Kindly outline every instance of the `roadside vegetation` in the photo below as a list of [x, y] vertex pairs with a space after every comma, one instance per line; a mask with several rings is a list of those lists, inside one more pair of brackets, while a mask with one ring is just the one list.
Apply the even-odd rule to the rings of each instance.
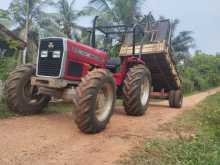
[[6, 102], [4, 98], [2, 98], [4, 97], [0, 98], [0, 119], [8, 118], [11, 117], [16, 116], [16, 114], [12, 112], [8, 111], [6, 104]]
[[124, 165], [172, 165], [176, 164], [181, 165], [220, 165], [220, 137], [219, 139], [220, 133], [220, 93], [208, 97], [205, 101], [201, 103], [196, 107], [191, 110], [187, 111], [175, 121], [164, 126], [160, 126], [163, 127], [158, 131], [161, 131], [164, 136], [157, 139], [150, 140], [146, 140], [143, 146], [130, 153], [127, 158], [119, 162], [119, 164]]
[[[45, 114], [56, 113], [71, 112], [73, 109], [72, 104], [65, 103], [59, 102], [61, 103], [57, 103], [51, 102], [48, 107], [45, 108], [43, 112]], [[3, 97], [1, 100], [0, 98], [0, 119], [8, 118], [11, 117], [18, 116], [18, 115], [14, 113], [9, 111], [6, 105], [6, 101]]]
[[220, 56], [218, 55], [211, 55], [203, 53], [198, 51], [192, 57], [188, 57], [185, 61], [184, 64], [178, 64], [178, 68], [180, 75], [182, 79], [182, 88], [184, 93], [187, 94], [197, 91], [201, 91], [218, 86], [220, 85]]

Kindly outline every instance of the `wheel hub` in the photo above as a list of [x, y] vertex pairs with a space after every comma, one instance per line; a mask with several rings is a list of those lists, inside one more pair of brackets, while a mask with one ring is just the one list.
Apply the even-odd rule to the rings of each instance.
[[140, 94], [141, 92], [140, 97], [141, 103], [144, 107], [147, 103], [149, 98], [150, 92], [150, 85], [149, 80], [144, 80], [141, 86], [141, 90]]
[[111, 114], [111, 109], [113, 102], [113, 90], [111, 85], [109, 84], [105, 84], [99, 91], [97, 95], [96, 104], [96, 118], [101, 122], [105, 120], [106, 120], [106, 119], [109, 115], [110, 112]]
[[30, 81], [26, 81], [28, 82], [24, 85], [24, 96], [23, 96], [26, 101], [31, 104], [37, 103], [39, 100], [38, 90], [36, 86], [32, 86]]

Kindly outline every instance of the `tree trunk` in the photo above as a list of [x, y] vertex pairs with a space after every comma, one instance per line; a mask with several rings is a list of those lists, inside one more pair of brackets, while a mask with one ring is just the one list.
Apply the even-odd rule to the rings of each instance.
[[70, 39], [72, 39], [72, 36], [71, 29], [68, 29], [67, 33], [67, 37]]
[[17, 65], [21, 65], [22, 61], [22, 53], [24, 53], [20, 50], [17, 50], [17, 55], [18, 53], [17, 60]]
[[26, 9], [26, 23], [25, 27], [26, 25], [25, 30], [25, 36], [24, 40], [27, 44], [27, 47], [24, 49], [23, 54], [23, 59], [22, 60], [24, 65], [26, 62], [27, 54], [28, 40], [29, 25], [29, 0], [26, 0], [26, 6], [27, 4]]
[[64, 25], [64, 34], [68, 37], [66, 38], [72, 39], [72, 36], [71, 29], [70, 25]]
[[0, 102], [3, 97], [3, 92], [4, 84], [2, 80], [0, 80]]

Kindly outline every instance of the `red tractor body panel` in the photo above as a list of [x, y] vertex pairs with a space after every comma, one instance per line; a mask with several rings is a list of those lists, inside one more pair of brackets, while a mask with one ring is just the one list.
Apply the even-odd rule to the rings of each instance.
[[[113, 77], [115, 82], [118, 87], [122, 85], [127, 73], [129, 68], [137, 64], [145, 64], [139, 56], [132, 56], [132, 55], [120, 58], [120, 62], [112, 63], [107, 53], [105, 52], [78, 42], [63, 38], [46, 38], [41, 40], [39, 50], [38, 62], [37, 69], [37, 77], [45, 77], [68, 80], [69, 81], [81, 81], [82, 77], [87, 76], [88, 72], [93, 70], [95, 68], [100, 68], [107, 69], [112, 72]], [[116, 71], [112, 71], [119, 66], [121, 68]]]
[[[81, 80], [81, 78], [87, 74], [91, 67], [101, 68], [105, 68], [108, 58], [108, 57], [107, 53], [104, 52], [86, 45], [68, 39], [67, 42], [67, 57], [65, 65], [64, 79], [71, 80]], [[73, 63], [82, 67], [80, 68], [82, 69], [79, 75], [75, 76], [69, 75], [68, 72], [68, 68], [71, 68], [68, 66], [72, 63]]]
[[[69, 80], [71, 80], [80, 81], [82, 77], [83, 77], [90, 71], [92, 67], [99, 68], [106, 68], [107, 62], [109, 58], [107, 54], [107, 53], [104, 52], [86, 45], [68, 39], [67, 42], [67, 46], [66, 50], [67, 54], [67, 58], [65, 64], [65, 66], [64, 79]], [[124, 57], [124, 59], [122, 63], [121, 62], [120, 71], [118, 72], [113, 74], [114, 79], [117, 86], [118, 86], [122, 85], [124, 78], [125, 77], [128, 70], [129, 65], [140, 64], [144, 64], [144, 61], [143, 61], [137, 57], [131, 56], [126, 56], [128, 57]], [[71, 62], [72, 63], [74, 63], [74, 66], [78, 65], [81, 66], [81, 70], [79, 75], [75, 76], [68, 74]], [[74, 71], [75, 69], [78, 67], [75, 67]]]

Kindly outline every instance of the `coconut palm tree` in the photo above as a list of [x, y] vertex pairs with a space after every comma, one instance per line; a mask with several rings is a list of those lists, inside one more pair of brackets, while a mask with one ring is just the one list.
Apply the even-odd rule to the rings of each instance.
[[9, 6], [8, 10], [7, 10], [9, 18], [10, 21], [13, 26], [12, 27], [19, 37], [23, 39], [23, 40], [27, 42], [27, 51], [24, 51], [23, 58], [23, 63], [26, 63], [27, 59], [32, 60], [36, 54], [37, 50], [37, 43], [39, 35], [38, 36], [41, 26], [42, 19], [46, 18], [41, 16], [46, 14], [43, 10], [49, 3], [51, 1], [45, 0], [13, 0]]
[[73, 36], [73, 31], [76, 31], [76, 29], [83, 29], [82, 27], [78, 26], [75, 22], [83, 13], [80, 11], [76, 11], [78, 10], [74, 9], [75, 0], [73, 0], [70, 2], [67, 0], [58, 0], [58, 2], [53, 3], [53, 6], [57, 9], [57, 13], [55, 14], [54, 12], [54, 18], [58, 24], [59, 24], [62, 31], [65, 35], [67, 37], [71, 39], [73, 39], [74, 35]]
[[9, 12], [6, 10], [4, 10], [0, 9], [0, 24], [1, 24], [8, 28], [11, 26], [11, 20], [9, 16]]
[[[81, 13], [73, 9], [74, 4], [76, 0], [70, 1], [70, 4], [68, 0], [60, 0], [56, 1], [48, 0], [15, 0], [11, 2], [8, 11], [0, 11], [0, 22], [3, 21], [1, 18], [9, 16], [6, 20], [12, 24], [14, 29], [18, 36], [27, 42], [27, 52], [28, 53], [24, 52], [23, 57], [23, 64], [28, 60], [36, 59], [32, 56], [35, 56], [37, 51], [37, 46], [38, 42], [37, 42], [41, 35], [42, 37], [53, 36], [63, 36], [61, 37], [67, 36], [68, 38], [72, 38], [72, 32], [74, 27], [81, 28], [81, 27], [76, 25], [74, 21], [78, 18]], [[51, 7], [55, 6], [57, 12], [53, 13], [48, 13], [44, 12], [45, 7], [49, 6]]]
[[176, 36], [172, 39], [172, 45], [174, 52], [174, 57], [177, 63], [181, 62], [182, 60], [183, 62], [188, 59], [189, 59], [190, 55], [190, 49], [194, 47], [195, 46], [194, 42], [194, 38], [192, 36], [192, 31], [183, 31], [181, 32]]
[[136, 21], [137, 17], [141, 15], [140, 5], [142, 2], [142, 0], [119, 0], [121, 1], [115, 0], [90, 0], [89, 3], [92, 6], [85, 8], [88, 10], [89, 7], [90, 12], [92, 12], [96, 14], [99, 12], [100, 13], [99, 15], [106, 21], [107, 19], [109, 23], [110, 20], [109, 18], [112, 18], [112, 20], [119, 23], [123, 23], [128, 25], [132, 24]]
[[176, 36], [175, 34], [177, 30], [177, 26], [179, 25], [180, 21], [177, 19], [176, 19], [171, 23], [172, 37], [172, 45], [174, 52], [174, 58], [177, 63], [181, 62], [182, 61], [184, 62], [186, 60], [190, 57], [190, 49], [194, 47], [195, 47], [195, 42], [193, 37], [192, 36], [193, 32], [191, 31], [183, 31], [179, 32]]
[[142, 1], [140, 0], [119, 0], [121, 1], [114, 0], [114, 8], [113, 8], [115, 12], [118, 16], [121, 21], [125, 24], [130, 25], [128, 24], [133, 24], [136, 20], [141, 14], [141, 10], [140, 6]]

